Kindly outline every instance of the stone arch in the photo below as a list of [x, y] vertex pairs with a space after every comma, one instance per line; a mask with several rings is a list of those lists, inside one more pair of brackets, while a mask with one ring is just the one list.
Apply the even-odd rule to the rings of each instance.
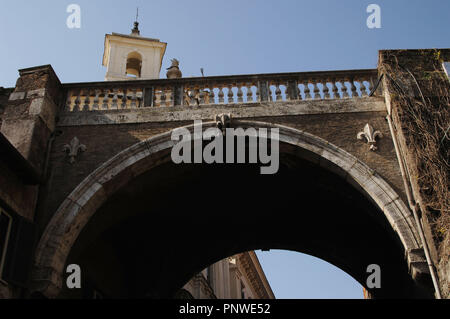
[[[65, 262], [75, 241], [83, 228], [101, 205], [118, 189], [125, 185], [135, 177], [157, 166], [170, 158], [170, 151], [174, 143], [171, 139], [172, 130], [155, 136], [134, 145], [121, 152], [99, 167], [81, 182], [63, 202], [53, 216], [42, 235], [36, 250], [35, 261], [33, 272], [34, 289], [51, 298], [57, 296], [62, 286], [62, 281]], [[253, 128], [279, 128], [279, 141], [295, 147], [298, 151], [297, 155], [313, 162], [320, 166], [341, 176], [348, 182], [358, 189], [379, 208], [402, 243], [409, 262], [413, 253], [421, 247], [413, 216], [400, 197], [384, 180], [378, 173], [352, 155], [325, 140], [306, 132], [281, 125], [253, 121], [233, 120], [231, 127]], [[215, 122], [203, 123], [203, 129], [217, 126]], [[184, 127], [193, 132], [194, 125]]]

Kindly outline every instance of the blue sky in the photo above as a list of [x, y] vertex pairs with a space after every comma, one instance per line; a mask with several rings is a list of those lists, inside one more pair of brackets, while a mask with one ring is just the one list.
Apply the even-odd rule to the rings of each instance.
[[[10, 1], [0, 0], [2, 7], [0, 14], [1, 60], [0, 86], [8, 87], [13, 86], [18, 75], [17, 69], [44, 64], [52, 64], [62, 82], [78, 82], [103, 80], [105, 69], [101, 64], [105, 34], [113, 32], [128, 33], [132, 27], [136, 8], [140, 7], [140, 27], [142, 35], [157, 38], [168, 43], [162, 75], [173, 57], [179, 59], [184, 76], [199, 76], [201, 66], [205, 69], [205, 75], [218, 75], [344, 69], [373, 68], [377, 65], [377, 50], [389, 48], [415, 48], [450, 47], [450, 0], [402, 0], [388, 1], [334, 0], [324, 1], [280, 0], [276, 1], [262, 0], [191, 0], [111, 1], [51, 0], [29, 1], [20, 0]], [[368, 29], [366, 25], [367, 14], [366, 9], [369, 3], [377, 3], [381, 6], [382, 29]], [[81, 5], [81, 29], [68, 29], [66, 25], [66, 8], [71, 2]]]
[[[104, 35], [111, 32], [130, 33], [137, 6], [140, 13], [140, 29], [143, 36], [157, 38], [168, 43], [161, 76], [165, 77], [165, 68], [169, 66], [171, 58], [178, 58], [184, 76], [200, 76], [200, 68], [204, 67], [205, 75], [217, 75], [370, 68], [376, 68], [379, 49], [450, 48], [450, 0], [370, 0], [316, 0], [312, 1], [292, 0], [229, 0], [225, 1], [207, 0], [184, 1], [180, 0], [122, 1], [101, 0], [91, 1], [79, 0], [9, 1], [1, 0], [0, 23], [1, 48], [0, 53], [0, 86], [13, 87], [18, 76], [18, 69], [51, 63], [62, 82], [102, 81], [106, 70], [101, 64], [103, 51]], [[326, 263], [302, 254], [273, 251], [259, 255], [277, 297], [296, 298], [362, 298], [362, 288], [345, 273]], [[381, 6], [381, 29], [369, 29], [366, 25], [366, 8], [371, 2]], [[69, 29], [66, 25], [67, 14], [66, 9], [71, 2], [81, 6], [81, 29]], [[328, 284], [317, 284], [325, 280]]]
[[291, 251], [277, 250], [271, 250], [269, 251], [257, 251], [256, 253], [276, 298], [281, 299], [359, 299], [363, 298], [363, 287], [349, 275], [338, 268], [322, 260], [312, 256]]

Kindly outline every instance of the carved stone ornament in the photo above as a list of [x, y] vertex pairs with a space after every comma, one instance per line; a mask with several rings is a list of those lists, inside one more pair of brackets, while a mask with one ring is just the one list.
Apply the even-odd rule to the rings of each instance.
[[224, 114], [215, 115], [214, 120], [216, 123], [217, 128], [219, 128], [223, 133], [225, 136], [225, 129], [229, 127], [230, 127], [231, 121], [231, 115], [229, 112], [228, 114], [222, 113]]
[[171, 62], [171, 66], [168, 68], [166, 69], [168, 70], [166, 74], [167, 78], [170, 79], [176, 78], [180, 78], [182, 77], [182, 73], [179, 68], [179, 61], [176, 59], [172, 59]]
[[70, 163], [73, 164], [75, 161], [75, 159], [80, 151], [84, 153], [87, 149], [84, 144], [80, 144], [80, 142], [77, 137], [75, 137], [71, 140], [70, 144], [65, 144], [63, 147], [63, 151], [67, 153], [70, 159]]
[[358, 133], [357, 135], [357, 139], [362, 140], [366, 139], [368, 144], [369, 144], [369, 148], [372, 152], [377, 150], [376, 141], [377, 138], [381, 138], [384, 136], [383, 135], [380, 131], [376, 130], [375, 132], [374, 128], [371, 125], [367, 123], [365, 126], [363, 131]]
[[190, 106], [192, 101], [192, 104], [193, 106], [195, 102], [196, 107], [200, 105], [200, 95], [201, 93], [199, 89], [189, 89], [185, 91], [185, 98], [184, 103], [186, 106]]

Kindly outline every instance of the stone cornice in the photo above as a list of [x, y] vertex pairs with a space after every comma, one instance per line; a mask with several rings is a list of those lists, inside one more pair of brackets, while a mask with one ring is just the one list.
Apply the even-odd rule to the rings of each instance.
[[283, 81], [291, 79], [296, 80], [312, 78], [324, 78], [331, 77], [335, 78], [348, 77], [375, 76], [379, 75], [377, 69], [360, 69], [356, 70], [347, 70], [325, 71], [303, 72], [268, 73], [254, 74], [230, 75], [217, 76], [199, 77], [187, 77], [171, 79], [161, 79], [139, 80], [135, 80], [131, 83], [128, 81], [110, 81], [84, 82], [64, 83], [63, 87], [67, 89], [79, 88], [114, 87], [118, 86], [141, 87], [164, 85], [176, 85], [185, 84], [196, 85], [205, 84], [211, 82], [221, 83], [240, 82], [269, 81], [283, 80]]
[[198, 119], [212, 119], [214, 115], [224, 113], [230, 113], [233, 118], [250, 118], [270, 116], [288, 116], [297, 115], [330, 114], [385, 111], [386, 109], [383, 98], [378, 97], [367, 97], [356, 99], [334, 100], [294, 101], [277, 102], [245, 103], [223, 105], [219, 104], [196, 107], [175, 106], [169, 107], [158, 107], [118, 110], [107, 110], [79, 112], [61, 112], [58, 126], [71, 126], [94, 125], [145, 123], [158, 122], [191, 121]]
[[251, 288], [256, 294], [259, 299], [274, 299], [275, 297], [271, 288], [260, 265], [255, 253], [253, 251], [240, 254], [238, 258], [243, 270], [244, 275], [248, 280], [251, 284]]

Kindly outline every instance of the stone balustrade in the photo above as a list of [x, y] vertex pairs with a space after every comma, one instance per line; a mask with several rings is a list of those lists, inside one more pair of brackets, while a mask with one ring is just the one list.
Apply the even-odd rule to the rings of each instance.
[[65, 110], [71, 112], [144, 108], [153, 107], [165, 107], [178, 106], [195, 107], [203, 105], [224, 104], [255, 103], [300, 100], [336, 99], [357, 98], [368, 96], [373, 87], [377, 77], [377, 69], [372, 70], [360, 70], [290, 73], [226, 76], [192, 78], [170, 79], [140, 80], [109, 82], [75, 83], [63, 85], [67, 95], [65, 106]]

